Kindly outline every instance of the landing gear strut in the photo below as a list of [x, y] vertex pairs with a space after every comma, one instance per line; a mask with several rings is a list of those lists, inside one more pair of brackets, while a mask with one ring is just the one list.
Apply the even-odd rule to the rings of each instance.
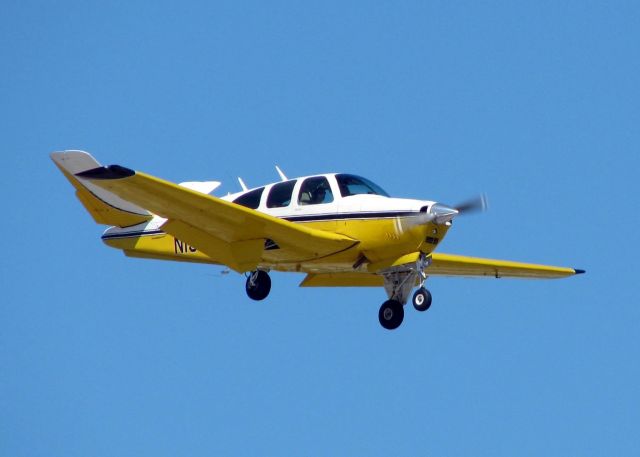
[[424, 283], [427, 278], [425, 271], [431, 263], [431, 258], [425, 255], [421, 255], [414, 264], [407, 264], [390, 268], [382, 273], [384, 280], [384, 286], [389, 299], [382, 304], [379, 311], [379, 319], [380, 323], [385, 329], [392, 330], [400, 326], [404, 317], [404, 306], [407, 302], [413, 288], [417, 285], [420, 286], [413, 295], [412, 303], [415, 309], [419, 311], [425, 311], [431, 306], [432, 300], [431, 293], [424, 287]]
[[271, 288], [271, 280], [267, 272], [262, 270], [257, 270], [249, 273], [246, 283], [246, 291], [249, 298], [258, 301], [262, 300], [268, 296]]

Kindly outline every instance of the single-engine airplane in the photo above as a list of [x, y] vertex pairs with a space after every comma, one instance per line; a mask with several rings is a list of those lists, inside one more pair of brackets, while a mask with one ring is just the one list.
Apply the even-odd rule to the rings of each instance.
[[111, 226], [101, 235], [104, 242], [132, 257], [219, 264], [246, 275], [246, 293], [252, 300], [264, 300], [271, 290], [270, 270], [307, 273], [300, 287], [328, 287], [383, 286], [388, 298], [381, 306], [378, 313], [380, 324], [387, 329], [396, 329], [404, 320], [404, 307], [413, 289], [412, 303], [416, 310], [425, 312], [430, 306], [433, 298], [424, 285], [428, 276], [543, 278], [561, 278], [585, 272], [577, 269], [471, 257], [435, 252], [458, 215], [484, 209], [486, 201], [482, 197], [454, 207], [433, 201], [393, 198], [377, 185], [363, 177], [342, 173], [332, 173], [289, 179], [278, 169], [282, 181], [249, 190], [239, 178], [243, 190], [220, 198], [210, 195], [221, 183], [213, 181], [175, 184], [119, 165], [103, 166], [88, 153], [81, 151], [52, 152], [51, 158], [74, 187], [78, 198], [97, 223]]

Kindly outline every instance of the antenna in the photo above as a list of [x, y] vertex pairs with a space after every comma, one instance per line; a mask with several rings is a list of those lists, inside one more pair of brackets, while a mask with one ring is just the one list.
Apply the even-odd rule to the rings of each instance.
[[276, 164], [275, 166], [276, 170], [278, 173], [282, 181], [287, 181], [288, 179], [282, 171]]
[[246, 185], [240, 176], [239, 178], [238, 176], [238, 180], [240, 185], [242, 189], [242, 191], [245, 191], [245, 193], [248, 189]]

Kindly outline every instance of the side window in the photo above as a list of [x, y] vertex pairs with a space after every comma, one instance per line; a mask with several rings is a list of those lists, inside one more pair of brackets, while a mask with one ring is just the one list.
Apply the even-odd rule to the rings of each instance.
[[234, 200], [233, 203], [252, 209], [256, 209], [259, 207], [260, 203], [261, 196], [264, 190], [264, 187], [250, 191], [244, 194]]
[[328, 203], [333, 202], [334, 198], [328, 181], [325, 177], [312, 177], [314, 178], [309, 178], [304, 181], [301, 186], [298, 201], [299, 205], [308, 205]]
[[293, 180], [279, 183], [272, 186], [267, 199], [267, 208], [276, 208], [289, 206], [291, 200], [293, 189], [297, 181]]

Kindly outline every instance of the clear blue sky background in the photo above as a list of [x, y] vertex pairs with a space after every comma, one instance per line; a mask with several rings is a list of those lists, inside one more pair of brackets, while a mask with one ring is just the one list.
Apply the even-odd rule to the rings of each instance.
[[[568, 456], [637, 455], [640, 451], [640, 308], [638, 304], [638, 180], [640, 137], [640, 6], [636, 1], [434, 2], [139, 2], [36, 2], [4, 1], [0, 18], [0, 128], [3, 160], [0, 277], [0, 456], [213, 456], [299, 455]], [[408, 309], [402, 328], [384, 332], [376, 317], [385, 292], [377, 289], [298, 289], [302, 276], [274, 274], [272, 295], [262, 303], [251, 302], [245, 295], [242, 275], [220, 275], [221, 268], [128, 259], [100, 243], [101, 228], [93, 223], [47, 155], [61, 149], [87, 149], [105, 164], [118, 163], [175, 181], [215, 179], [224, 182], [220, 192], [238, 191], [237, 175], [253, 186], [276, 180], [275, 163], [291, 176], [333, 171], [357, 172], [379, 183], [393, 195], [456, 202], [485, 190], [493, 203], [488, 213], [458, 220], [440, 251], [587, 268], [587, 275], [556, 281], [429, 279], [435, 305], [424, 315]]]

